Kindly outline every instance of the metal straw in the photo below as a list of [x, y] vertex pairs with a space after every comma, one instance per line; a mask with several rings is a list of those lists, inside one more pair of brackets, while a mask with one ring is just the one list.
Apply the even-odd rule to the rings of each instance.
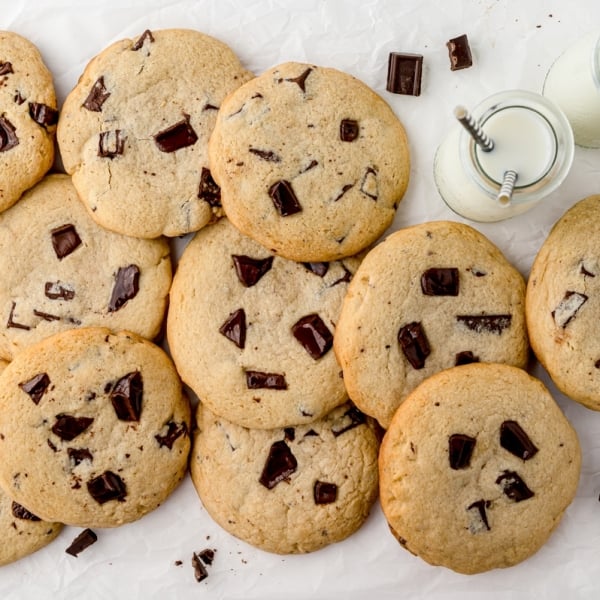
[[457, 106], [454, 110], [455, 116], [458, 120], [469, 133], [477, 144], [478, 144], [483, 151], [488, 152], [492, 151], [494, 147], [494, 143], [484, 132], [475, 120], [463, 106]]
[[512, 196], [518, 175], [516, 171], [512, 170], [509, 170], [504, 173], [503, 180], [500, 190], [497, 196], [497, 200], [500, 204], [504, 205], [508, 205], [511, 201]]

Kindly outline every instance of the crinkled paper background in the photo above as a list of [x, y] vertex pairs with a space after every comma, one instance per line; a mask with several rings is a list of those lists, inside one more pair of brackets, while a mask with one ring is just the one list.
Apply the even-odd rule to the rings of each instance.
[[[459, 103], [470, 107], [494, 92], [514, 88], [541, 91], [545, 73], [558, 54], [588, 30], [600, 27], [600, 4], [595, 0], [462, 0], [444, 1], [420, 0], [219, 0], [214, 2], [186, 0], [1, 0], [0, 28], [16, 31], [34, 41], [54, 75], [60, 103], [74, 85], [89, 59], [115, 40], [137, 36], [146, 28], [191, 27], [227, 42], [250, 70], [258, 73], [280, 62], [295, 60], [330, 66], [349, 72], [370, 85], [388, 101], [407, 129], [412, 153], [411, 183], [395, 219], [394, 228], [436, 219], [462, 220], [445, 207], [433, 183], [432, 166], [435, 149], [453, 123], [452, 108]], [[348, 540], [305, 556], [275, 556], [254, 549], [221, 531], [202, 508], [189, 479], [159, 509], [135, 523], [113, 530], [97, 530], [99, 541], [75, 559], [63, 552], [79, 531], [68, 526], [53, 544], [25, 559], [0, 569], [0, 597], [4, 599], [74, 599], [219, 598], [251, 600], [433, 598], [598, 598], [600, 590], [600, 415], [580, 406], [559, 394], [538, 365], [532, 371], [547, 383], [579, 434], [583, 450], [583, 471], [577, 497], [548, 543], [534, 557], [515, 567], [469, 577], [430, 566], [403, 550], [390, 534], [377, 504], [365, 526]], [[573, 167], [565, 183], [541, 205], [522, 216], [498, 224], [472, 224], [494, 242], [526, 277], [536, 252], [555, 221], [576, 201], [600, 190], [600, 151], [577, 148]], [[395, 96], [385, 91], [389, 51], [416, 52], [425, 56], [421, 97]], [[475, 63], [470, 69], [450, 72], [446, 40], [464, 33], [469, 36]], [[196, 583], [190, 561], [193, 552], [209, 547], [218, 549], [208, 580]], [[186, 240], [178, 240], [176, 251], [180, 253]]]

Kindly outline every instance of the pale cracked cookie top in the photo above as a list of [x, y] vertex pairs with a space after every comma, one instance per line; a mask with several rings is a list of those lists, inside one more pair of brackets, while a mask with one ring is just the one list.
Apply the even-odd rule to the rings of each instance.
[[212, 411], [233, 422], [249, 427], [268, 428], [307, 423], [320, 417], [347, 399], [341, 371], [332, 349], [333, 338], [341, 304], [349, 282], [359, 262], [357, 257], [329, 263], [298, 263], [273, 255], [256, 242], [244, 236], [226, 220], [222, 220], [199, 231], [183, 252], [171, 289], [167, 328], [169, 347], [181, 377]]
[[26, 193], [22, 201], [0, 215], [0, 356], [9, 359], [22, 349], [54, 333], [76, 327], [105, 326], [115, 330], [128, 329], [148, 338], [156, 336], [162, 324], [171, 280], [171, 264], [168, 244], [165, 239], [146, 240], [123, 236], [104, 229], [93, 221], [79, 200], [69, 177], [57, 174], [48, 176]]
[[528, 358], [528, 346], [524, 312], [525, 282], [519, 272], [509, 264], [497, 247], [469, 225], [447, 221], [425, 223], [397, 231], [368, 253], [349, 286], [335, 334], [334, 348], [344, 373], [344, 379], [349, 395], [362, 411], [378, 419], [382, 427], [387, 427], [396, 409], [409, 392], [425, 378], [445, 368], [474, 361], [507, 363], [524, 368]]
[[28, 40], [12, 32], [0, 31], [0, 211], [5, 210], [16, 202], [24, 191], [33, 186], [52, 166], [54, 158], [54, 138], [58, 116], [56, 97], [51, 73], [46, 66], [38, 49]]
[[209, 146], [210, 167], [214, 178], [221, 187], [223, 208], [236, 227], [277, 254], [297, 261], [317, 261], [332, 260], [355, 254], [375, 241], [391, 223], [408, 184], [409, 174], [409, 150], [403, 126], [385, 101], [364, 84], [350, 75], [334, 69], [292, 62], [274, 67], [232, 93], [222, 105]]
[[581, 452], [577, 435], [544, 385], [521, 369], [506, 365], [470, 364], [453, 368], [432, 376], [417, 387], [399, 408], [383, 440], [379, 459], [381, 504], [391, 530], [403, 547], [432, 564], [441, 565], [462, 573], [475, 573], [516, 564], [536, 552], [547, 540], [576, 494], [581, 466]]
[[197, 426], [190, 465], [192, 480], [206, 510], [225, 530], [258, 548], [280, 554], [310, 552], [346, 538], [357, 530], [365, 521], [376, 498], [378, 481], [377, 460], [379, 445], [378, 431], [375, 423], [350, 404], [344, 404], [312, 424], [268, 430], [248, 429], [219, 418], [200, 404], [197, 413]]
[[164, 351], [150, 342], [128, 332], [112, 333], [106, 328], [85, 328], [59, 333], [20, 353], [0, 376], [0, 486], [16, 501], [41, 518], [84, 527], [113, 527], [138, 519], [161, 504], [182, 479], [186, 471], [190, 442], [190, 408], [173, 365]]
[[528, 282], [526, 301], [526, 316], [532, 349], [555, 383], [567, 396], [594, 410], [600, 410], [600, 322], [600, 248], [597, 243], [600, 232], [600, 195], [594, 195], [579, 201], [559, 219], [542, 245], [533, 263]]
[[226, 95], [251, 77], [231, 50], [222, 42], [196, 31], [184, 29], [146, 31], [136, 39], [125, 39], [111, 45], [91, 60], [78, 82], [67, 98], [62, 109], [57, 134], [65, 169], [71, 174], [82, 199], [97, 222], [111, 230], [138, 237], [176, 236], [200, 229], [220, 212], [219, 191], [208, 169], [207, 144], [219, 107]]
[[[0, 489], [0, 534], [2, 538], [2, 544], [0, 544], [0, 566], [11, 563], [32, 553], [45, 546], [55, 539], [62, 529], [62, 524], [44, 521], [13, 500]], [[0, 373], [4, 371], [8, 363], [0, 359]]]

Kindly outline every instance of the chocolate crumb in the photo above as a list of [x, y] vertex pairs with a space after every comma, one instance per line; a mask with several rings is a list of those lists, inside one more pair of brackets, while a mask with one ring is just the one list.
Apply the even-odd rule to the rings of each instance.
[[194, 552], [192, 558], [192, 565], [194, 569], [194, 575], [197, 582], [201, 582], [208, 577], [208, 572], [201, 559], [198, 554]]

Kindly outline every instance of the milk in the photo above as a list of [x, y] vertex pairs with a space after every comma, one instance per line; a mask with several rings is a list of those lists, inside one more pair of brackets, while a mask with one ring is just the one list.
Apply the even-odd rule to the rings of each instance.
[[585, 36], [565, 51], [553, 64], [547, 74], [543, 89], [543, 95], [558, 105], [566, 115], [573, 129], [575, 143], [582, 146], [600, 148], [600, 36], [598, 31]]
[[[558, 108], [540, 95], [521, 90], [498, 93], [487, 99], [474, 109], [473, 114], [481, 128], [494, 143], [494, 149], [486, 153], [458, 123], [438, 148], [434, 161], [434, 178], [441, 196], [448, 206], [459, 215], [475, 221], [486, 222], [498, 221], [524, 213], [557, 188], [567, 175], [573, 159], [573, 136], [568, 121]], [[513, 169], [518, 175], [512, 197], [508, 203], [497, 198], [505, 172]]]

